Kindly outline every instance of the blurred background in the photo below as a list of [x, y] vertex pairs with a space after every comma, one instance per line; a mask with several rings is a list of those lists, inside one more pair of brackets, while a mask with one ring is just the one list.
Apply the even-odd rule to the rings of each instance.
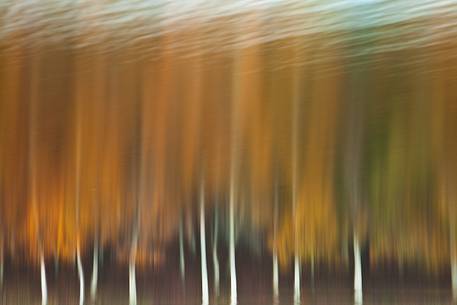
[[454, 0], [177, 0], [134, 1], [2, 0], [0, 8], [0, 305], [142, 304], [452, 304], [457, 298], [457, 5]]

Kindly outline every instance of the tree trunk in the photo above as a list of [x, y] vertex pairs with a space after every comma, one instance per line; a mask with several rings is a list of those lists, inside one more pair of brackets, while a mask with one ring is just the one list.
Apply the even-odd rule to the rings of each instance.
[[213, 259], [214, 279], [214, 284], [215, 296], [218, 297], [219, 295], [219, 283], [220, 279], [219, 262], [217, 253], [218, 233], [218, 210], [217, 205], [216, 205], [214, 217], [214, 231], [213, 246], [212, 255]]
[[275, 302], [276, 304], [279, 297], [279, 277], [278, 262], [278, 258], [277, 254], [276, 249], [274, 249], [273, 258], [273, 294]]
[[91, 282], [90, 295], [91, 301], [94, 301], [96, 297], [97, 292], [98, 276], [98, 260], [99, 262], [98, 255], [98, 250], [99, 246], [98, 243], [98, 239], [96, 238], [94, 242], [93, 257], [93, 266]]
[[136, 257], [138, 238], [138, 232], [134, 232], [129, 262], [129, 305], [137, 305], [137, 298], [136, 277], [136, 272], [135, 267]]
[[206, 249], [206, 234], [205, 225], [204, 198], [204, 186], [202, 181], [200, 193], [200, 231], [201, 261], [201, 270], [202, 292], [202, 304], [204, 305], [209, 303], [208, 280], [207, 268]]
[[40, 271], [41, 287], [42, 305], [47, 305], [48, 303], [47, 283], [46, 278], [46, 271], [44, 257], [43, 253], [41, 251], [40, 256]]
[[300, 281], [301, 275], [301, 268], [299, 258], [297, 254], [295, 254], [294, 261], [294, 301], [297, 305], [298, 304], [301, 302], [301, 285]]
[[85, 287], [84, 280], [84, 275], [82, 263], [81, 259], [80, 246], [78, 241], [77, 250], [77, 264], [78, 274], [80, 285], [79, 305], [83, 305], [84, 303], [84, 285]]
[[230, 300], [231, 304], [237, 304], [237, 287], [236, 272], [235, 249], [235, 230], [234, 225], [235, 227], [234, 220], [234, 186], [232, 181], [230, 194], [229, 213], [229, 252], [230, 274], [231, 292], [230, 296]]
[[181, 215], [179, 223], [179, 245], [180, 265], [180, 269], [181, 279], [184, 284], [185, 276], [185, 263], [184, 250], [183, 231], [182, 215]]
[[355, 304], [362, 304], [363, 299], [362, 284], [362, 273], [361, 258], [359, 242], [358, 237], [356, 233], [354, 233], [353, 240], [353, 244], [354, 250], [353, 248], [354, 256], [354, 300]]
[[278, 265], [277, 242], [277, 236], [279, 204], [278, 181], [279, 180], [275, 179], [274, 199], [273, 220], [273, 231], [274, 229], [273, 236], [274, 241], [273, 250], [273, 295], [275, 303], [278, 303], [279, 297], [279, 274]]

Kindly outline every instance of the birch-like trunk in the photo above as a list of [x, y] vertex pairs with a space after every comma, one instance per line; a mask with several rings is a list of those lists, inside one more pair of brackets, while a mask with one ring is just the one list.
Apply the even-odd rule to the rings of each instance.
[[216, 206], [214, 214], [214, 228], [213, 245], [212, 254], [213, 262], [214, 280], [214, 284], [215, 296], [218, 297], [219, 295], [220, 272], [219, 267], [219, 262], [217, 253], [218, 233], [218, 210], [217, 206]]
[[363, 300], [362, 283], [362, 273], [361, 258], [360, 247], [358, 238], [357, 234], [354, 233], [353, 240], [353, 244], [354, 250], [353, 248], [354, 256], [354, 300], [355, 304], [362, 304]]
[[200, 192], [200, 230], [201, 262], [201, 273], [202, 295], [202, 304], [205, 305], [209, 303], [209, 299], [208, 278], [207, 269], [206, 246], [206, 241], [205, 218], [205, 214], [204, 209], [205, 205], [204, 192], [204, 186], [202, 181]]
[[184, 284], [185, 276], [185, 264], [184, 249], [183, 230], [182, 215], [181, 215], [179, 223], [179, 253], [180, 265], [180, 269], [181, 279]]
[[84, 299], [85, 295], [84, 288], [85, 285], [84, 280], [84, 275], [81, 257], [81, 254], [79, 242], [78, 241], [77, 250], [77, 265], [79, 281], [80, 285], [79, 298], [79, 305], [83, 305], [84, 303]]
[[274, 300], [277, 301], [279, 297], [279, 277], [278, 258], [277, 254], [276, 249], [274, 249], [273, 258], [273, 292]]
[[299, 304], [301, 299], [301, 266], [300, 261], [298, 255], [295, 255], [294, 258], [294, 302], [297, 304]]
[[131, 250], [129, 262], [129, 305], [137, 305], [137, 297], [136, 276], [136, 271], [135, 266], [137, 249], [138, 237], [138, 232], [135, 230], [131, 247]]
[[236, 274], [235, 239], [235, 235], [234, 212], [234, 187], [232, 184], [230, 193], [229, 214], [229, 253], [230, 275], [231, 290], [230, 297], [230, 302], [232, 305], [237, 303], [237, 283]]
[[273, 236], [274, 241], [273, 250], [273, 295], [275, 303], [277, 303], [279, 298], [279, 271], [278, 264], [277, 241], [278, 218], [279, 208], [279, 203], [278, 182], [276, 178], [275, 185], [274, 193], [273, 226], [273, 231], [274, 229]]
[[91, 301], [94, 301], [96, 298], [98, 282], [98, 261], [99, 263], [98, 254], [99, 250], [98, 239], [96, 238], [94, 242], [93, 255], [93, 264], [91, 281], [90, 294]]
[[41, 289], [41, 295], [42, 305], [47, 305], [48, 303], [47, 281], [46, 278], [46, 270], [44, 258], [44, 255], [41, 251], [40, 256], [40, 269]]

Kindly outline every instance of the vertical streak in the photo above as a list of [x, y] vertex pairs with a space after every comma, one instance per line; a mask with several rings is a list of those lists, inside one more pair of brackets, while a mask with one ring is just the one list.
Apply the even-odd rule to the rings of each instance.
[[96, 237], [94, 242], [93, 257], [93, 266], [91, 282], [91, 289], [90, 294], [92, 302], [93, 301], [95, 300], [97, 291], [98, 275], [98, 246], [99, 248], [98, 241], [98, 237]]
[[294, 303], [300, 303], [301, 297], [301, 285], [300, 281], [301, 269], [299, 257], [298, 231], [297, 210], [297, 201], [298, 167], [298, 113], [301, 94], [300, 96], [300, 69], [296, 68], [294, 71], [294, 81], [293, 88], [294, 92], [293, 96], [292, 115], [292, 139], [291, 143], [292, 165], [292, 200], [293, 210], [294, 240]]
[[279, 296], [279, 277], [278, 267], [277, 244], [277, 239], [278, 217], [278, 201], [279, 197], [278, 190], [278, 183], [277, 178], [275, 178], [274, 193], [274, 203], [273, 236], [273, 291], [274, 301], [277, 303]]
[[44, 255], [42, 251], [41, 250], [40, 257], [40, 273], [41, 285], [42, 305], [47, 305], [48, 303], [47, 287], [46, 272], [44, 257]]
[[79, 305], [83, 305], [84, 303], [84, 277], [82, 263], [81, 258], [80, 247], [80, 243], [78, 240], [77, 247], [77, 261], [78, 273], [80, 281], [80, 292]]
[[202, 180], [200, 190], [200, 235], [201, 257], [201, 264], [202, 298], [202, 304], [204, 305], [209, 303], [208, 280], [207, 268], [206, 247], [206, 240], [205, 221], [205, 217], [204, 208], [205, 204], [204, 191], [204, 182], [202, 177]]
[[217, 203], [218, 205], [217, 201], [216, 204], [214, 215], [214, 231], [213, 246], [212, 257], [213, 255], [214, 275], [214, 287], [216, 298], [219, 294], [219, 279], [220, 275], [219, 266], [219, 262], [217, 253], [218, 233], [218, 210]]
[[135, 228], [133, 234], [133, 238], [131, 247], [131, 251], [129, 261], [129, 305], [137, 305], [137, 303], [136, 272], [135, 267], [136, 257], [138, 238], [138, 230], [139, 229]]
[[180, 265], [180, 269], [181, 279], [184, 284], [185, 276], [185, 263], [184, 250], [183, 231], [183, 223], [182, 211], [180, 216], [179, 223], [179, 247]]
[[353, 238], [354, 254], [354, 300], [355, 304], [362, 304], [362, 272], [361, 263], [360, 250], [358, 237], [356, 233], [354, 232]]

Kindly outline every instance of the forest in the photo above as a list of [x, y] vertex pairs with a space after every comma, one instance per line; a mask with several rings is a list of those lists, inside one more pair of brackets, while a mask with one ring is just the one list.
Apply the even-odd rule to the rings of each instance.
[[[0, 282], [8, 281], [4, 260], [36, 267], [40, 273], [42, 304], [47, 304], [47, 275], [56, 263], [75, 264], [80, 284], [80, 304], [96, 297], [99, 256], [109, 250], [115, 264], [128, 266], [130, 305], [137, 305], [136, 275], [147, 265], [162, 266], [167, 259], [171, 244], [178, 243], [180, 276], [186, 275], [185, 249], [197, 249], [201, 266], [202, 304], [209, 304], [210, 294], [219, 292], [219, 252], [227, 250], [230, 283], [228, 289], [232, 305], [237, 301], [237, 246], [241, 240], [253, 252], [260, 250], [271, 259], [273, 296], [279, 296], [279, 273], [293, 272], [294, 300], [300, 302], [303, 271], [324, 265], [333, 272], [352, 272], [355, 303], [362, 303], [363, 268], [391, 264], [401, 268], [416, 268], [427, 274], [447, 274], [457, 297], [457, 66], [457, 32], [448, 31], [436, 36], [422, 31], [452, 24], [453, 16], [421, 15], [410, 20], [352, 28], [317, 30], [296, 29], [297, 19], [308, 16], [310, 24], [321, 16], [305, 13], [296, 17], [272, 13], [270, 6], [267, 13], [253, 9], [234, 15], [213, 17], [208, 23], [176, 18], [173, 31], [165, 20], [156, 34], [141, 36], [141, 18], [108, 31], [105, 23], [92, 20], [98, 15], [69, 13], [63, 8], [33, 17], [40, 22], [29, 26], [3, 9], [0, 53]], [[73, 18], [67, 28], [53, 28], [67, 18]], [[91, 260], [91, 269], [84, 268], [82, 260]], [[61, 20], [52, 14], [69, 14]], [[28, 7], [17, 7], [26, 15]]]

